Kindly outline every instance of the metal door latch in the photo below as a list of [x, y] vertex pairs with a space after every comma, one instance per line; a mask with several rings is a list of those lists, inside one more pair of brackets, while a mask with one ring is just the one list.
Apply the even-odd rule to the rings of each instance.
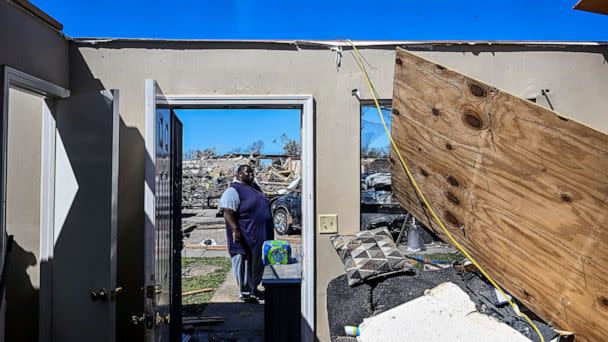
[[117, 287], [117, 288], [113, 290], [111, 294], [111, 298], [114, 300], [116, 299], [118, 295], [124, 292], [124, 288], [122, 287]]
[[98, 300], [105, 301], [107, 298], [107, 290], [102, 288], [102, 289], [95, 290], [90, 292], [90, 296], [92, 301], [96, 301]]

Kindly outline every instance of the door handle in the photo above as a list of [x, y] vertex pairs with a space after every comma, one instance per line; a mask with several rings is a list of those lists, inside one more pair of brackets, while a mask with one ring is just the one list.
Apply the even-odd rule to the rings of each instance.
[[107, 290], [103, 288], [100, 289], [91, 291], [90, 292], [90, 297], [92, 301], [96, 301], [100, 300], [101, 301], [105, 301], [107, 298], [107, 294], [108, 296]]

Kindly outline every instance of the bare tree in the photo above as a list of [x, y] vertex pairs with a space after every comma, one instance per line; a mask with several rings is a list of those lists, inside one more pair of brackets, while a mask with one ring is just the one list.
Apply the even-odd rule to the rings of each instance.
[[184, 158], [186, 160], [193, 160], [204, 159], [217, 158], [218, 156], [217, 152], [216, 147], [210, 147], [203, 150], [198, 149], [194, 149], [189, 151], [185, 153]]
[[253, 142], [246, 148], [247, 153], [254, 154], [261, 154], [261, 152], [264, 146], [264, 142], [262, 140], [258, 140]]
[[280, 138], [283, 144], [282, 148], [285, 155], [292, 156], [299, 156], [301, 153], [301, 147], [299, 142], [295, 140], [288, 137], [286, 133], [283, 133]]
[[361, 149], [361, 157], [364, 158], [387, 158], [389, 155], [389, 148], [387, 147], [383, 148], [373, 147], [366, 147], [362, 146]]

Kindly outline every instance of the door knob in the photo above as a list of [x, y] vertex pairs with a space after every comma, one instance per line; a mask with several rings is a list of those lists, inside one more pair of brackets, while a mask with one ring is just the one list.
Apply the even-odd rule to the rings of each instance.
[[91, 291], [90, 294], [91, 300], [93, 301], [102, 300], [100, 301], [105, 301], [107, 298], [107, 290], [103, 288], [100, 289]]

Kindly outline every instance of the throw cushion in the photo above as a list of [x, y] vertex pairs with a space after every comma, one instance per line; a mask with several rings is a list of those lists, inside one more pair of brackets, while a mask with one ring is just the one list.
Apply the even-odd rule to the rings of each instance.
[[413, 267], [407, 261], [394, 242], [389, 232], [386, 228], [377, 228], [379, 229], [361, 231], [354, 236], [350, 235], [337, 235], [331, 237], [331, 241], [342, 261], [346, 271], [349, 285], [353, 286], [364, 281], [388, 274], [409, 270]]

